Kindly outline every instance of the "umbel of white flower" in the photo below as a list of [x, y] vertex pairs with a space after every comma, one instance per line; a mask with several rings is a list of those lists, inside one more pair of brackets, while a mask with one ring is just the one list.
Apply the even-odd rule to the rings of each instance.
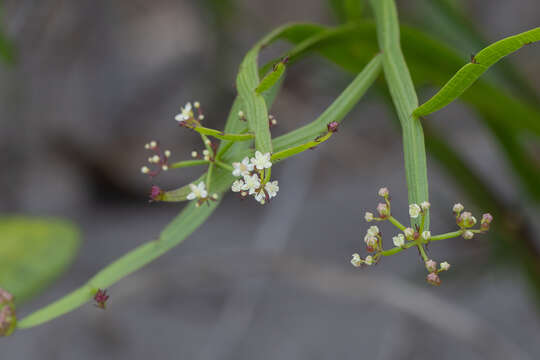
[[232, 164], [233, 168], [232, 175], [238, 177], [243, 177], [233, 182], [230, 189], [234, 192], [240, 192], [242, 196], [251, 195], [261, 204], [265, 204], [267, 200], [276, 196], [279, 189], [278, 181], [276, 180], [266, 182], [262, 180], [262, 176], [258, 171], [270, 168], [272, 166], [270, 153], [266, 153], [264, 154], [259, 151], [255, 151], [255, 156], [251, 158], [247, 157], [243, 158], [241, 162], [233, 162]]

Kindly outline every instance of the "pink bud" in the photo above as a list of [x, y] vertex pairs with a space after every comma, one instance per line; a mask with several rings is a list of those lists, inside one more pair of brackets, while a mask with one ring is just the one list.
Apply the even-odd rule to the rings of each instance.
[[0, 305], [6, 304], [8, 303], [12, 303], [14, 298], [12, 294], [3, 289], [0, 288]]
[[162, 200], [163, 191], [157, 186], [156, 185], [152, 185], [150, 193], [150, 201], [158, 201]]
[[98, 289], [97, 293], [95, 294], [94, 299], [96, 302], [96, 306], [102, 309], [105, 309], [106, 307], [106, 303], [109, 298], [109, 295], [107, 295], [107, 291], [106, 289], [102, 290], [103, 289]]
[[439, 286], [441, 283], [441, 281], [439, 277], [436, 273], [432, 272], [427, 275], [426, 280], [429, 284], [436, 286]]
[[334, 121], [335, 122], [330, 122], [327, 126], [328, 131], [334, 133], [338, 131], [339, 123]]
[[379, 203], [377, 207], [377, 210], [381, 218], [384, 218], [390, 215], [390, 211], [387, 204], [385, 203]]
[[378, 195], [382, 197], [387, 197], [389, 195], [389, 191], [388, 188], [384, 187], [382, 188], [380, 188], [378, 192]]
[[12, 304], [4, 304], [0, 311], [0, 336], [8, 336], [15, 330], [16, 322], [16, 317], [14, 305]]
[[426, 261], [425, 264], [427, 270], [431, 273], [435, 272], [437, 269], [437, 262], [434, 262], [436, 261], [429, 259], [431, 260]]

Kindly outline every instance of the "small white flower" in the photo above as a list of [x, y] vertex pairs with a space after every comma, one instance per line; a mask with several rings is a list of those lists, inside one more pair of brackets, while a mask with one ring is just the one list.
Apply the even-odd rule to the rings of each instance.
[[165, 150], [164, 153], [165, 157], [169, 158], [171, 155], [171, 151], [169, 150]]
[[414, 230], [411, 228], [407, 228], [403, 230], [405, 237], [408, 239], [412, 238], [414, 235]]
[[200, 107], [200, 103], [197, 101], [195, 101], [193, 105], [194, 107], [198, 109]]
[[265, 189], [268, 194], [269, 198], [272, 198], [276, 196], [278, 191], [279, 191], [278, 181], [277, 180], [275, 181], [269, 182], [265, 184]]
[[255, 193], [254, 197], [256, 201], [257, 201], [262, 205], [264, 205], [266, 202], [266, 196], [264, 192], [263, 191], [259, 191], [261, 192]]
[[189, 102], [181, 109], [181, 113], [180, 113], [175, 116], [175, 120], [179, 122], [188, 120], [193, 117], [192, 104]]
[[411, 218], [417, 218], [419, 215], [421, 211], [421, 209], [419, 205], [415, 204], [410, 204], [409, 207], [409, 214]]
[[241, 191], [244, 184], [244, 181], [241, 179], [234, 181], [231, 187], [231, 190], [234, 192], [239, 192]]
[[455, 203], [457, 204], [454, 204], [453, 208], [453, 212], [455, 213], [459, 213], [464, 210], [464, 206], [460, 203]]
[[440, 268], [442, 271], [446, 271], [449, 270], [450, 266], [450, 264], [449, 263], [445, 261], [445, 262], [440, 263]]
[[146, 174], [147, 174], [151, 171], [150, 170], [147, 166], [143, 166], [141, 169], [141, 173]]
[[379, 228], [376, 226], [372, 226], [368, 229], [367, 233], [372, 236], [377, 236], [379, 233]]
[[352, 255], [351, 264], [355, 267], [360, 267], [362, 263], [362, 259], [360, 258], [359, 254], [355, 253]]
[[463, 238], [467, 239], [468, 240], [472, 239], [474, 237], [474, 233], [472, 231], [468, 230], [463, 233]]
[[251, 163], [259, 170], [266, 169], [264, 168], [269, 168], [273, 165], [270, 161], [271, 156], [270, 153], [267, 153], [263, 154], [259, 151], [255, 151], [255, 157], [251, 159]]
[[193, 151], [192, 150], [191, 155], [193, 158], [197, 158], [198, 156], [198, 155], [197, 151]]
[[422, 202], [420, 205], [422, 210], [425, 211], [429, 209], [430, 207], [430, 203], [426, 201]]
[[163, 166], [162, 164], [162, 170], [164, 171], [168, 171], [169, 167], [168, 169], [168, 165], [164, 164]]
[[388, 188], [384, 187], [382, 188], [380, 188], [378, 192], [378, 195], [382, 197], [387, 197], [389, 195], [389, 191]]
[[204, 182], [200, 182], [198, 185], [192, 184], [189, 185], [191, 192], [188, 194], [187, 199], [189, 200], [193, 200], [197, 198], [202, 199], [206, 198], [208, 194], [205, 188], [205, 186]]
[[370, 222], [374, 220], [374, 218], [373, 213], [369, 212], [366, 212], [365, 215], [365, 220], [366, 222]]
[[149, 161], [151, 163], [159, 163], [160, 161], [160, 157], [157, 155], [155, 155], [151, 157], [150, 156]]
[[370, 255], [369, 255], [365, 258], [364, 263], [367, 265], [372, 265], [373, 263], [373, 257]]
[[238, 177], [248, 175], [250, 171], [252, 171], [254, 167], [254, 165], [250, 163], [249, 157], [245, 157], [241, 162], [233, 162], [232, 164], [234, 169], [232, 173], [233, 175]]
[[402, 247], [405, 243], [405, 239], [403, 234], [397, 234], [399, 235], [395, 236], [392, 238], [394, 246], [398, 247]]
[[156, 149], [157, 147], [157, 142], [155, 141], [150, 141], [149, 144], [148, 143], [150, 149]]
[[424, 231], [423, 230], [422, 235], [421, 235], [424, 240], [428, 240], [431, 239], [431, 232], [429, 231]]
[[248, 175], [244, 176], [244, 185], [242, 186], [242, 190], [246, 190], [249, 191], [249, 195], [256, 193], [256, 191], [260, 186], [260, 180], [257, 174], [253, 174], [255, 175]]
[[219, 197], [220, 196], [216, 193], [215, 193], [213, 194], [212, 195], [212, 199], [217, 200]]

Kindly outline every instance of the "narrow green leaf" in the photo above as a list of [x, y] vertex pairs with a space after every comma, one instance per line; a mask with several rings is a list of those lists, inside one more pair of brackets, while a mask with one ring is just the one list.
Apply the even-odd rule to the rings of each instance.
[[[384, 73], [401, 125], [403, 133], [403, 138], [405, 169], [409, 194], [409, 203], [415, 203], [419, 204], [424, 201], [428, 201], [428, 187], [426, 157], [423, 131], [419, 120], [412, 116], [412, 112], [418, 105], [417, 97], [408, 68], [401, 50], [399, 25], [394, 0], [370, 0], [376, 17], [378, 41], [382, 51]], [[426, 215], [425, 228], [429, 230], [429, 216]], [[419, 224], [417, 220], [411, 219], [413, 224]]]
[[483, 49], [473, 57], [472, 62], [464, 66], [445, 84], [441, 90], [425, 103], [419, 107], [414, 112], [415, 116], [422, 117], [434, 112], [444, 107], [449, 104], [457, 98], [467, 89], [492, 65], [508, 54], [516, 51], [525, 45], [540, 41], [540, 27], [500, 40]]
[[239, 141], [246, 141], [254, 139], [255, 137], [253, 134], [247, 133], [242, 134], [228, 133], [221, 132], [221, 131], [204, 127], [197, 127], [193, 129], [201, 134], [202, 134], [214, 137], [218, 139], [224, 140]]
[[284, 62], [281, 61], [274, 65], [273, 71], [269, 72], [261, 81], [259, 85], [256, 89], [256, 92], [260, 94], [266, 91], [272, 87], [283, 75], [286, 67]]

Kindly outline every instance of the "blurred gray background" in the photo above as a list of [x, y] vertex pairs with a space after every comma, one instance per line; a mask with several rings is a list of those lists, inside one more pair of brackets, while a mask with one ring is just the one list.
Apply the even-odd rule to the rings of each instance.
[[[436, 289], [424, 283], [425, 271], [414, 249], [383, 260], [378, 266], [360, 270], [349, 265], [350, 255], [363, 249], [363, 211], [376, 208], [378, 187], [389, 186], [399, 218], [406, 218], [407, 199], [399, 130], [395, 126], [391, 113], [374, 91], [369, 93], [346, 119], [337, 136], [314, 151], [300, 155], [275, 167], [281, 190], [276, 200], [266, 207], [228, 195], [209, 221], [176, 249], [111, 288], [110, 308], [103, 313], [90, 304], [57, 320], [0, 341], [1, 359], [198, 359], [538, 359], [540, 355], [540, 324], [536, 301], [521, 273], [514, 267], [498, 265], [491, 256], [489, 234], [467, 242], [459, 238], [429, 247], [432, 257], [452, 263], [451, 272], [442, 275], [443, 285]], [[157, 237], [161, 229], [182, 209], [182, 204], [148, 204], [147, 195], [151, 182], [138, 172], [148, 155], [142, 146], [153, 138], [172, 150], [174, 160], [188, 159], [191, 150], [200, 148], [198, 137], [177, 127], [173, 118], [185, 101], [198, 100], [204, 105], [208, 126], [221, 128], [235, 93], [233, 85], [239, 61], [250, 46], [266, 32], [287, 21], [310, 21], [333, 25], [336, 21], [326, 1], [247, 1], [114, 1], [10, 0], [3, 3], [4, 28], [19, 52], [16, 66], [0, 66], [1, 113], [0, 154], [3, 213], [55, 215], [71, 219], [81, 226], [85, 242], [73, 266], [54, 286], [19, 311], [24, 314], [58, 298], [84, 282], [98, 270], [140, 243]], [[466, 107], [456, 104], [430, 118], [503, 197], [524, 206], [528, 219], [538, 220], [538, 209], [522, 199], [517, 183], [493, 139]], [[313, 120], [351, 80], [351, 76], [322, 60], [310, 58], [293, 67], [272, 112], [278, 120], [278, 134]], [[493, 1], [473, 0], [466, 5], [475, 23], [490, 42], [539, 25], [540, 5], [537, 0]], [[468, 201], [435, 161], [429, 158], [430, 188], [434, 232], [453, 230], [452, 203]], [[537, 45], [511, 57], [540, 93], [540, 49]], [[186, 183], [199, 172], [195, 169], [168, 173], [155, 179], [161, 187], [170, 188]], [[397, 1], [404, 21], [416, 11], [414, 1]]]

